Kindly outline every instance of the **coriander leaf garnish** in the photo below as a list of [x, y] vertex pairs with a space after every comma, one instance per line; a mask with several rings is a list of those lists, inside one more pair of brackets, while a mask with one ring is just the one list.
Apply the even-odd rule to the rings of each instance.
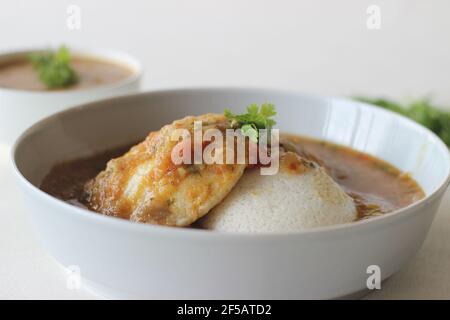
[[247, 113], [237, 115], [233, 113], [228, 109], [224, 109], [224, 116], [229, 120], [231, 128], [241, 128], [242, 133], [244, 136], [248, 136], [251, 141], [257, 143], [259, 135], [258, 129], [265, 129], [269, 130], [276, 124], [276, 120], [270, 119], [277, 114], [276, 113], [274, 105], [269, 103], [263, 103], [259, 108], [257, 104], [252, 104], [247, 107]]
[[73, 84], [77, 82], [78, 78], [77, 74], [70, 65], [71, 55], [67, 47], [61, 46], [56, 52], [52, 51], [46, 51], [48, 52], [30, 54], [29, 58], [33, 65], [34, 69], [38, 72], [39, 78], [49, 89], [65, 87]]
[[248, 136], [251, 141], [257, 143], [258, 141], [258, 131], [254, 124], [246, 124], [241, 127], [242, 133], [244, 136]]
[[384, 108], [398, 113], [410, 118], [423, 125], [432, 131], [437, 135], [450, 147], [450, 113], [441, 110], [432, 104], [430, 100], [426, 98], [414, 101], [408, 104], [403, 105], [387, 99], [362, 97], [356, 97], [357, 100], [377, 105]]

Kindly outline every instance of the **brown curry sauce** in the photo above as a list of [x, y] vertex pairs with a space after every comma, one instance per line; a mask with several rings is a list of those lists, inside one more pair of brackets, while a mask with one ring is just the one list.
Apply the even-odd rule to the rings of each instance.
[[[423, 198], [425, 194], [415, 180], [388, 163], [362, 152], [336, 144], [295, 135], [281, 135], [280, 141], [283, 148], [289, 151], [293, 151], [322, 165], [334, 180], [354, 199], [358, 212], [358, 218], [362, 219], [390, 212], [409, 205]], [[132, 145], [106, 151], [87, 158], [79, 159], [55, 165], [44, 179], [41, 185], [42, 190], [55, 197], [75, 205], [87, 208], [87, 204], [84, 198], [84, 186], [86, 182], [93, 178], [106, 167], [106, 163], [111, 159], [123, 155]]]
[[133, 74], [133, 70], [124, 65], [121, 65], [107, 61], [86, 57], [76, 56], [71, 59], [70, 65], [78, 75], [78, 81], [74, 84], [66, 87], [54, 89], [48, 89], [40, 80], [37, 72], [35, 71], [31, 62], [23, 58], [3, 63], [0, 64], [0, 87], [22, 90], [37, 91], [75, 90], [88, 89], [95, 87], [119, 82], [124, 80]]

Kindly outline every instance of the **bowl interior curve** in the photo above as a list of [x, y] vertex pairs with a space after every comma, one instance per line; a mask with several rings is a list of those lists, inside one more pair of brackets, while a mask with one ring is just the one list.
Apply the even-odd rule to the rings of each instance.
[[104, 100], [73, 108], [54, 115], [36, 124], [24, 133], [16, 145], [14, 156], [17, 168], [27, 180], [37, 187], [53, 165], [63, 161], [90, 155], [107, 149], [143, 139], [150, 131], [157, 130], [163, 125], [188, 115], [196, 115], [209, 112], [222, 113], [225, 107], [236, 111], [243, 111], [249, 103], [273, 102], [277, 109], [277, 126], [281, 131], [309, 136], [349, 146], [385, 160], [413, 176], [428, 195], [434, 192], [448, 180], [450, 163], [448, 151], [443, 143], [431, 132], [407, 119], [390, 112], [361, 103], [345, 99], [316, 97], [293, 92], [252, 89], [187, 89], [152, 92]]

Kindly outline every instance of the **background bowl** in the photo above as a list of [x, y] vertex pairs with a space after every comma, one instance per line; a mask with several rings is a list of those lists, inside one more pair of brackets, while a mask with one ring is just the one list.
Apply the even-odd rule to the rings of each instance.
[[[107, 61], [128, 67], [133, 71], [132, 75], [123, 80], [115, 83], [97, 86], [85, 89], [69, 90], [47, 91], [36, 91], [24, 90], [0, 87], [0, 142], [8, 145], [12, 145], [17, 136], [27, 128], [39, 120], [56, 112], [66, 109], [71, 106], [108, 97], [130, 93], [137, 92], [139, 88], [143, 72], [140, 63], [134, 58], [124, 53], [108, 50], [93, 50], [71, 49], [72, 55]], [[28, 55], [33, 52], [38, 52], [46, 49], [39, 48], [8, 53], [0, 54], [0, 64], [19, 59]]]
[[[33, 221], [40, 234], [43, 246], [64, 266], [79, 266], [82, 278], [110, 297], [159, 298], [235, 298], [239, 299], [292, 298], [333, 298], [347, 296], [365, 290], [369, 265], [379, 265], [382, 279], [389, 277], [413, 257], [425, 238], [444, 192], [449, 183], [450, 159], [447, 147], [430, 131], [407, 119], [390, 112], [358, 102], [343, 99], [316, 97], [293, 92], [251, 89], [223, 89], [169, 90], [115, 98], [88, 104], [56, 114], [34, 125], [19, 138], [13, 151], [15, 170]], [[139, 224], [91, 213], [53, 198], [37, 188], [45, 175], [55, 163], [87, 155], [142, 138], [163, 125], [186, 115], [210, 112], [223, 112], [224, 107], [242, 111], [249, 103], [275, 102], [278, 126], [282, 131], [311, 136], [343, 144], [379, 157], [412, 174], [426, 192], [426, 198], [404, 209], [368, 220], [291, 234], [224, 234], [195, 229], [185, 229]]]

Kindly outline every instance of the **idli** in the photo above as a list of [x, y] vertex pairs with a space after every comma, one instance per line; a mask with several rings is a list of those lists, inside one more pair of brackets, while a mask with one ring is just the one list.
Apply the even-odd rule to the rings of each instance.
[[280, 155], [280, 165], [278, 173], [274, 175], [261, 175], [260, 170], [248, 169], [227, 197], [208, 214], [200, 220], [200, 225], [207, 229], [223, 232], [244, 232], [248, 233], [263, 232], [294, 232], [314, 228], [351, 222], [357, 219], [357, 210], [353, 201], [327, 173], [321, 166], [292, 152], [287, 152]]

